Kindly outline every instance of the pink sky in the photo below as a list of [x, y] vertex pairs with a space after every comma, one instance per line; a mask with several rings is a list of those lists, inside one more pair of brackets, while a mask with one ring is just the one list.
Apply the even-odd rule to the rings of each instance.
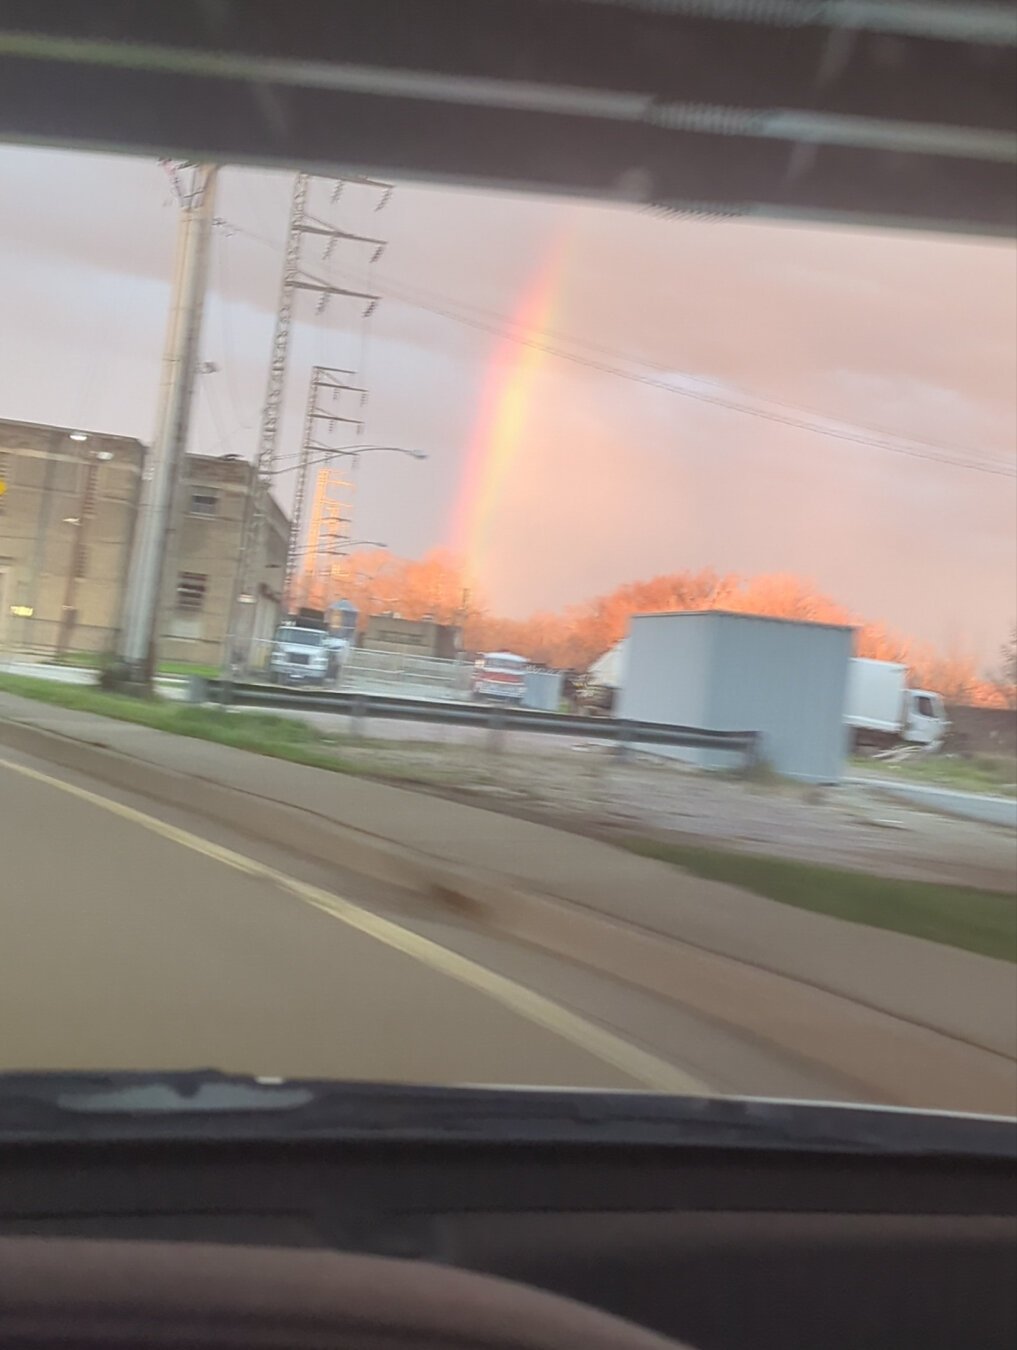
[[[669, 372], [676, 390], [708, 392], [776, 414], [804, 408], [823, 418], [932, 443], [930, 460], [833, 438], [698, 401], [546, 355], [533, 362], [517, 445], [487, 528], [482, 583], [493, 606], [510, 613], [553, 607], [655, 572], [711, 565], [722, 571], [796, 571], [864, 614], [990, 661], [1017, 614], [1017, 480], [937, 461], [936, 456], [1014, 469], [1017, 258], [1012, 243], [799, 226], [667, 220], [628, 208], [401, 185], [382, 214], [351, 193], [343, 224], [392, 241], [376, 272], [387, 297], [373, 319], [366, 351], [367, 439], [422, 448], [431, 457], [423, 466], [393, 457], [364, 462], [355, 531], [413, 556], [444, 542], [500, 338], [434, 311], [452, 310], [490, 324], [514, 313], [555, 238], [569, 240], [549, 325], [572, 354], [646, 371], [640, 361]], [[6, 206], [0, 224], [2, 416], [151, 437], [176, 214], [164, 172], [153, 162], [0, 147]], [[203, 353], [223, 370], [202, 380], [191, 448], [250, 455], [254, 445], [280, 268], [279, 252], [241, 233], [217, 237]], [[319, 320], [303, 301], [295, 331], [282, 451], [294, 454], [311, 364], [347, 365], [361, 358], [356, 312], [338, 304]], [[227, 169], [217, 210], [241, 229], [278, 242], [285, 231], [288, 176]], [[366, 256], [347, 252], [334, 262], [366, 282]], [[313, 245], [307, 262], [325, 270]]]

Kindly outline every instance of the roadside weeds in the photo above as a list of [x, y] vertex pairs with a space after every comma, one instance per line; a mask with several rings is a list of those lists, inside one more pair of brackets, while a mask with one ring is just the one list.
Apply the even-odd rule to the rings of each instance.
[[855, 759], [852, 766], [864, 776], [870, 775], [933, 787], [940, 787], [966, 792], [999, 796], [1017, 797], [1017, 759], [1003, 754], [978, 753], [968, 756], [944, 753], [934, 756], [916, 756], [898, 760]]
[[[343, 739], [327, 737], [303, 720], [267, 712], [241, 711], [175, 702], [156, 697], [144, 698], [106, 692], [90, 685], [66, 685], [53, 681], [0, 673], [0, 691], [48, 704], [128, 722], [177, 735], [187, 736], [331, 771], [360, 776], [375, 776], [367, 765], [341, 754]], [[391, 777], [401, 777], [396, 770]]]

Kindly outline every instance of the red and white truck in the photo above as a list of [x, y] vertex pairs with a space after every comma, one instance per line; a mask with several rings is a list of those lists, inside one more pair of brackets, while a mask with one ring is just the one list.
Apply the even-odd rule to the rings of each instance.
[[508, 652], [481, 653], [476, 660], [472, 678], [471, 691], [475, 699], [521, 702], [525, 691], [525, 675], [529, 665], [527, 658]]

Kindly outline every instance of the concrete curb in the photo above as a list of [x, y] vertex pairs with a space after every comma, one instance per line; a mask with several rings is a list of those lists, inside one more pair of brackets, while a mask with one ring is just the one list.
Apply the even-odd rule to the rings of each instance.
[[860, 785], [890, 797], [958, 818], [972, 820], [1010, 830], [1017, 830], [1017, 799], [973, 793], [904, 781], [856, 776], [845, 781], [851, 784]]
[[361, 875], [423, 895], [466, 919], [674, 1002], [839, 1081], [852, 1096], [898, 1104], [1013, 1114], [1016, 1092], [1013, 1060], [817, 987], [614, 920], [556, 897], [523, 889], [498, 876], [456, 866], [400, 844], [206, 779], [185, 775], [98, 745], [5, 719], [0, 722], [0, 744], [143, 797], [196, 814], [324, 864], [345, 867]]

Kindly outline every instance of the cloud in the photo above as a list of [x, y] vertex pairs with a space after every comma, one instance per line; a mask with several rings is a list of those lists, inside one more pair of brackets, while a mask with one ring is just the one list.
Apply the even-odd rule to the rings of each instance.
[[[960, 446], [999, 463], [1012, 463], [1017, 353], [1017, 252], [1007, 243], [799, 226], [667, 220], [627, 207], [401, 185], [382, 213], [352, 190], [340, 203], [346, 227], [391, 241], [374, 274], [405, 296], [382, 303], [364, 348], [358, 306], [337, 304], [316, 320], [312, 301], [299, 299], [280, 445], [286, 455], [299, 446], [311, 365], [366, 365], [368, 437], [428, 450], [424, 466], [381, 455], [363, 467], [356, 531], [415, 554], [442, 542], [496, 337], [436, 312], [467, 310], [488, 325], [511, 313], [553, 239], [566, 239], [564, 276], [551, 326], [559, 345], [637, 370], [640, 360], [666, 372], [670, 393], [546, 356], [491, 540], [490, 585], [500, 604], [517, 613], [557, 605], [658, 570], [711, 563], [723, 570], [803, 572], [850, 605], [932, 638], [963, 630], [990, 657], [1017, 610], [1014, 482], [831, 439], [681, 396], [705, 392], [778, 410], [790, 403], [832, 420]], [[4, 415], [150, 437], [159, 375], [176, 217], [165, 173], [154, 161], [3, 147], [6, 210], [0, 223]], [[216, 237], [202, 352], [223, 370], [203, 379], [192, 444], [253, 454], [264, 389], [292, 176], [231, 168], [222, 172], [216, 211], [243, 231]], [[336, 272], [372, 281], [365, 250], [354, 246], [335, 255]], [[327, 191], [314, 187], [311, 211], [328, 214]], [[325, 269], [319, 242], [305, 252], [309, 269]]]

